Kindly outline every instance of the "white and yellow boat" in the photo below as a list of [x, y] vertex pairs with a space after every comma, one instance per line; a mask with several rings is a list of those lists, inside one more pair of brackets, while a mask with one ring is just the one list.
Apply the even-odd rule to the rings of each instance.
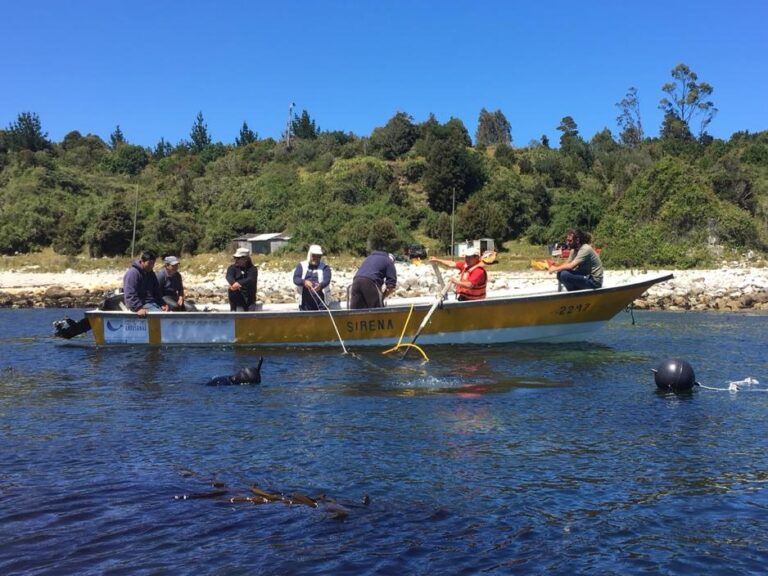
[[[145, 345], [149, 346], [194, 345], [225, 345], [263, 347], [337, 347], [341, 341], [349, 347], [369, 346], [390, 347], [401, 341], [407, 343], [418, 333], [420, 344], [488, 344], [518, 342], [555, 342], [578, 341], [597, 330], [644, 293], [649, 287], [674, 277], [669, 275], [641, 277], [631, 283], [592, 290], [539, 293], [496, 293], [483, 300], [464, 302], [445, 300], [435, 309], [435, 297], [388, 300], [385, 308], [349, 311], [345, 306], [319, 311], [299, 311], [294, 304], [266, 304], [254, 312], [209, 311], [199, 312], [149, 313], [145, 318], [123, 311], [92, 310], [85, 313], [97, 345]], [[426, 317], [429, 322], [420, 327]]]

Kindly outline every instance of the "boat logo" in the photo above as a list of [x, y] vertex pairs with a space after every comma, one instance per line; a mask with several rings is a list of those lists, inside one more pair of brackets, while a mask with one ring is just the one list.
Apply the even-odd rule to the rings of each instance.
[[107, 327], [110, 331], [118, 331], [122, 330], [123, 326], [122, 322], [117, 322], [114, 326], [112, 322], [108, 320], [106, 323]]

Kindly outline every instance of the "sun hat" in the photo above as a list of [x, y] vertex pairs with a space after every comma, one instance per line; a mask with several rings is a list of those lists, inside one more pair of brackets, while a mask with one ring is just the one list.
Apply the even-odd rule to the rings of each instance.
[[241, 247], [236, 250], [233, 256], [235, 258], [241, 258], [250, 256], [250, 252], [249, 249]]
[[179, 263], [179, 259], [175, 256], [172, 255], [165, 257], [164, 260], [165, 265], [178, 265]]
[[497, 263], [497, 254], [494, 250], [490, 250], [484, 252], [481, 257], [482, 262], [489, 265]]
[[480, 256], [479, 250], [478, 249], [474, 247], [470, 247], [465, 250], [464, 255], [466, 257], [474, 256], [476, 257]]
[[319, 255], [323, 255], [322, 247], [316, 244], [312, 244], [314, 245], [310, 245], [308, 252], [310, 254]]

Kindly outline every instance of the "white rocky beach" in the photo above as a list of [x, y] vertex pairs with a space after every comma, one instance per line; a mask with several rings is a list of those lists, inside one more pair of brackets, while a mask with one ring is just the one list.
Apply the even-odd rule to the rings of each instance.
[[[618, 285], [648, 274], [673, 274], [675, 278], [652, 287], [634, 304], [637, 309], [699, 310], [768, 310], [768, 268], [736, 263], [728, 263], [717, 269], [676, 271], [666, 270], [606, 270], [605, 286]], [[99, 305], [104, 292], [121, 286], [124, 270], [49, 273], [26, 269], [0, 272], [0, 307], [86, 307]], [[511, 290], [523, 293], [554, 289], [556, 281], [553, 275], [543, 271], [497, 272], [491, 267], [489, 271], [489, 291]], [[189, 298], [201, 303], [222, 304], [226, 302], [225, 268], [202, 276], [184, 272], [182, 263], [182, 271]], [[437, 292], [438, 286], [432, 266], [397, 263], [398, 283], [397, 296], [412, 297]], [[264, 266], [259, 270], [258, 299], [263, 302], [292, 302], [295, 297], [292, 285], [292, 272], [270, 270]], [[346, 300], [346, 287], [350, 285], [355, 270], [333, 270], [333, 294], [336, 299]], [[442, 269], [443, 276], [447, 276], [452, 271]]]

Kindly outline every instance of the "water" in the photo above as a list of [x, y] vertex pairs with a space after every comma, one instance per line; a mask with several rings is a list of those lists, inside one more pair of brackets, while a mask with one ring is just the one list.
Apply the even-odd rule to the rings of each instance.
[[[422, 366], [415, 356], [403, 362], [371, 350], [344, 357], [339, 350], [103, 349], [49, 339], [51, 321], [63, 315], [58, 310], [1, 310], [0, 321], [0, 574], [763, 574], [768, 563], [768, 392], [698, 390], [687, 396], [657, 394], [650, 369], [668, 356], [689, 360], [702, 384], [718, 388], [751, 375], [768, 389], [767, 315], [635, 312], [636, 327], [624, 313], [584, 346], [426, 347], [432, 362]], [[327, 496], [349, 512], [342, 518], [333, 506], [230, 503], [230, 496], [247, 495], [253, 483], [273, 492]], [[263, 354], [262, 386], [205, 387], [207, 379], [255, 364]], [[224, 483], [227, 494], [218, 498], [179, 500], [174, 496], [213, 491], [212, 482]]]

